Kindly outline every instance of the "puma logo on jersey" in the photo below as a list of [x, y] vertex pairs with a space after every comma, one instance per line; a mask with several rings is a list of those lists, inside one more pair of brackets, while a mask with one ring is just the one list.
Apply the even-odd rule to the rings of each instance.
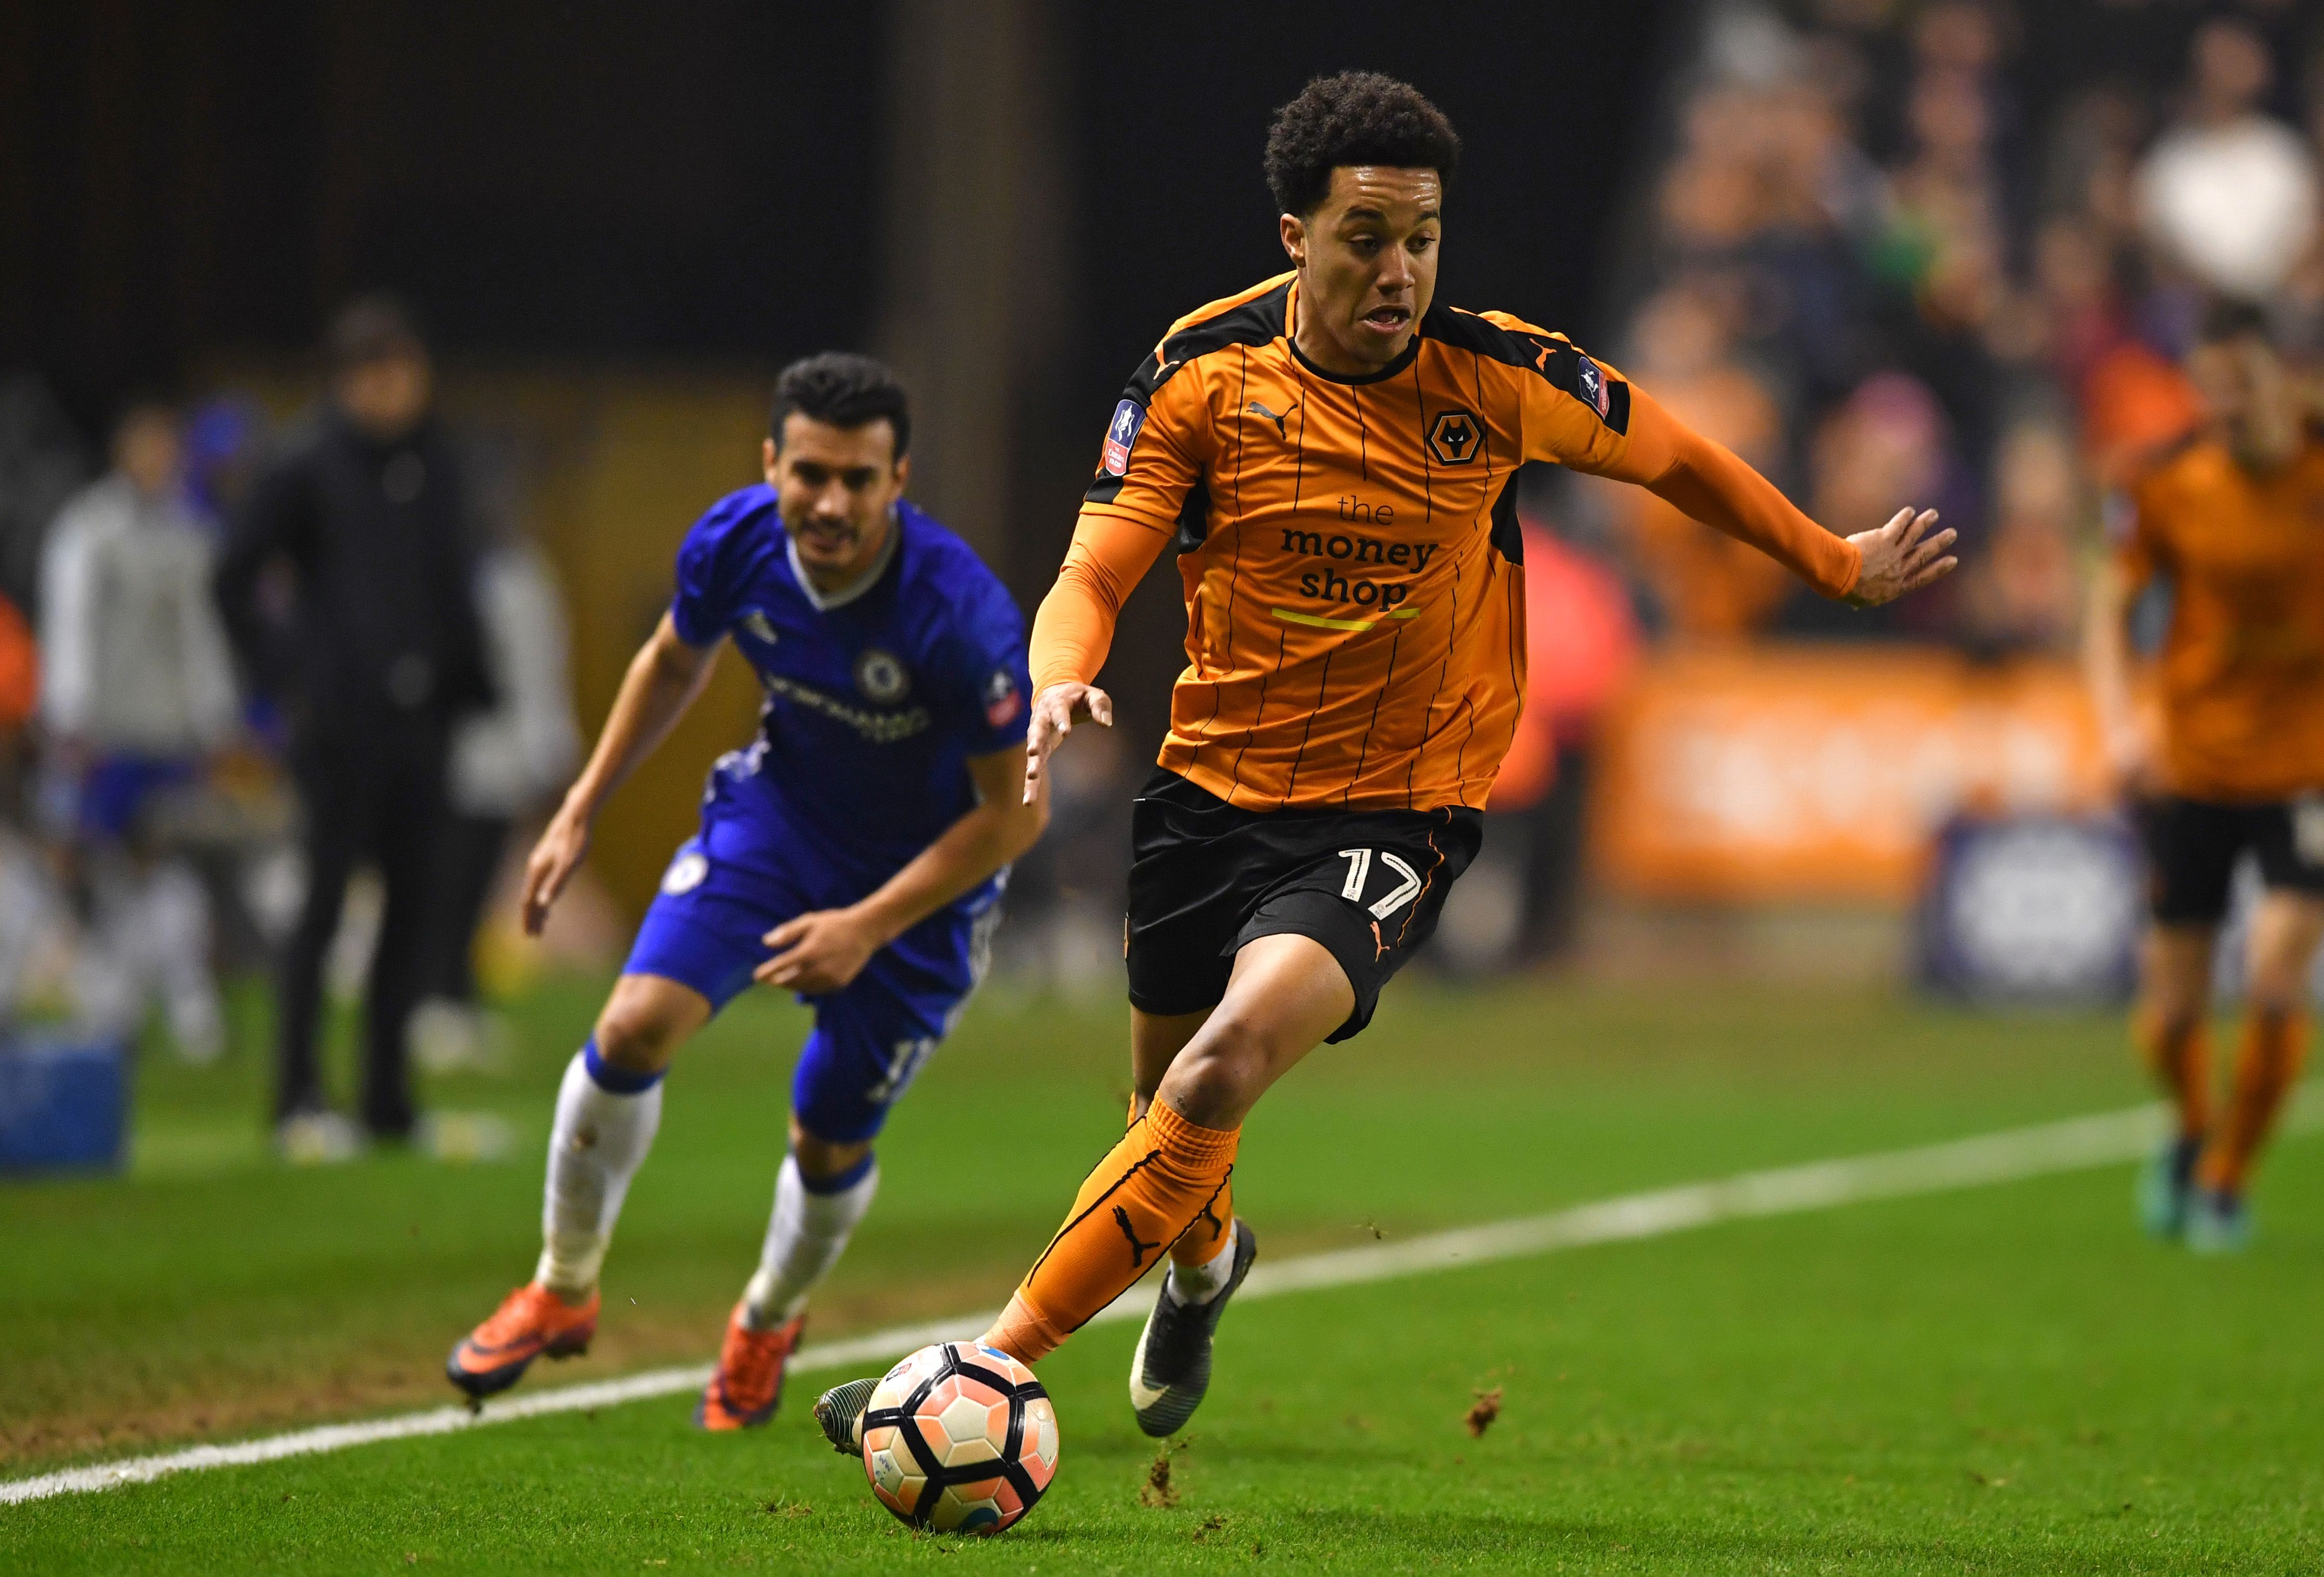
[[1296, 403], [1280, 415], [1273, 411], [1259, 401], [1252, 400], [1246, 407], [1246, 411], [1259, 414], [1273, 422], [1277, 428], [1279, 437], [1287, 441], [1287, 429], [1286, 425], [1289, 412], [1297, 408]]
[[1115, 1205], [1113, 1212], [1114, 1219], [1130, 1244], [1133, 1258], [1133, 1268], [1143, 1268], [1143, 1254], [1148, 1250], [1164, 1247], [1160, 1241], [1144, 1241], [1139, 1239], [1129, 1213], [1124, 1206]]

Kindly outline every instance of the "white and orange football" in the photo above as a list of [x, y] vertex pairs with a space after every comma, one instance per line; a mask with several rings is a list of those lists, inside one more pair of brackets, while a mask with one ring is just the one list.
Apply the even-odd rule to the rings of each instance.
[[925, 1347], [890, 1369], [872, 1391], [863, 1420], [862, 1462], [874, 1494], [894, 1515], [913, 1526], [936, 1531], [988, 1535], [1003, 1531], [1029, 1511], [1054, 1479], [1060, 1441], [1053, 1403], [1028, 1368], [1001, 1351], [966, 1342]]

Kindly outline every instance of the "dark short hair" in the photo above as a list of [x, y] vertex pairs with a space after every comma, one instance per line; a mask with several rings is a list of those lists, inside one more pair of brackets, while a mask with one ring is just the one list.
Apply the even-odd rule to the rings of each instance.
[[152, 415], [177, 422], [182, 422], [186, 402], [174, 384], [159, 382], [142, 382], [126, 388], [112, 406], [109, 431], [115, 438], [134, 421]]
[[1458, 166], [1462, 143], [1446, 116], [1413, 86], [1379, 73], [1351, 71], [1311, 79], [1299, 95], [1275, 113], [1265, 151], [1265, 176], [1279, 211], [1305, 217], [1327, 198], [1334, 168], [1357, 165], [1434, 169], [1448, 190]]
[[333, 318], [325, 335], [324, 350], [329, 369], [335, 374], [376, 362], [406, 355], [427, 355], [427, 337], [417, 314], [405, 300], [390, 293], [373, 293], [348, 301]]
[[2239, 299], [2221, 298], [2214, 300], [2205, 311], [2199, 329], [2198, 344], [2213, 345], [2254, 337], [2273, 343], [2273, 337], [2267, 315], [2259, 306]]
[[893, 457], [900, 461], [907, 452], [911, 429], [908, 396], [890, 369], [874, 358], [845, 352], [826, 352], [791, 363], [779, 375], [769, 426], [770, 435], [779, 445], [784, 420], [794, 411], [817, 421], [849, 429], [883, 420], [889, 423], [893, 436]]

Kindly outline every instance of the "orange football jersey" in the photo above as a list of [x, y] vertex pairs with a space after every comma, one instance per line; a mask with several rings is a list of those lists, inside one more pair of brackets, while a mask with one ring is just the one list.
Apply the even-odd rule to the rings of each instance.
[[2255, 475], [2217, 442], [2195, 441], [2163, 462], [2134, 485], [2135, 517], [2120, 558], [2135, 587], [2160, 575], [2169, 579], [2172, 612], [2157, 667], [2163, 720], [2163, 777], [2172, 791], [2190, 798], [2229, 801], [2274, 799], [2324, 787], [2324, 443], [2310, 436], [2292, 465], [2272, 475]]
[[1517, 727], [1526, 674], [1524, 581], [1514, 483], [1522, 464], [1548, 461], [1648, 484], [1670, 480], [1689, 454], [1701, 462], [1677, 499], [1754, 492], [1754, 539], [1830, 594], [1848, 590], [1858, 563], [1855, 548], [1815, 527], [1738, 460], [1684, 430], [1628, 381], [1563, 338], [1506, 315], [1431, 307], [1404, 355], [1375, 374], [1352, 377], [1319, 369], [1296, 348], [1296, 276], [1286, 273], [1182, 319], [1134, 376], [1110, 422], [1073, 551], [1033, 634], [1035, 688], [1094, 678], [1121, 599], [1166, 546], [1175, 547], [1188, 613], [1185, 655], [1159, 763], [1242, 808], [1481, 807]]

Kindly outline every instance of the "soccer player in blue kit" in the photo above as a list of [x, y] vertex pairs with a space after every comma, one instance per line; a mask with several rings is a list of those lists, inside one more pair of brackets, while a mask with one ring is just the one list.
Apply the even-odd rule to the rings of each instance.
[[1038, 839], [1047, 807], [1020, 803], [1028, 683], [1023, 620], [1007, 591], [965, 544], [904, 499], [909, 420], [906, 393], [880, 363], [834, 352], [796, 363], [780, 374], [761, 484], [721, 499], [689, 531], [678, 551], [675, 601], [631, 667], [592, 757], [530, 858], [522, 902], [532, 932], [583, 858], [598, 808], [701, 692], [720, 641], [733, 640], [766, 689], [759, 739], [720, 760], [710, 776], [699, 832], [676, 853], [595, 1028], [564, 1074], [549, 1150], [542, 1250], [534, 1276], [451, 1351], [446, 1372], [475, 1398], [512, 1386], [533, 1359], [582, 1352], [596, 1330], [599, 1273], [620, 1205], [658, 1127], [661, 1080], [677, 1048], [753, 981], [793, 991], [815, 1007], [815, 1023], [796, 1068], [789, 1135], [761, 1262], [734, 1310], [696, 1419], [714, 1430], [762, 1425], [774, 1414], [809, 1291], [835, 1261], [869, 1205], [878, 1179], [872, 1144], [890, 1108], [955, 1021], [983, 969], [1008, 864]]

